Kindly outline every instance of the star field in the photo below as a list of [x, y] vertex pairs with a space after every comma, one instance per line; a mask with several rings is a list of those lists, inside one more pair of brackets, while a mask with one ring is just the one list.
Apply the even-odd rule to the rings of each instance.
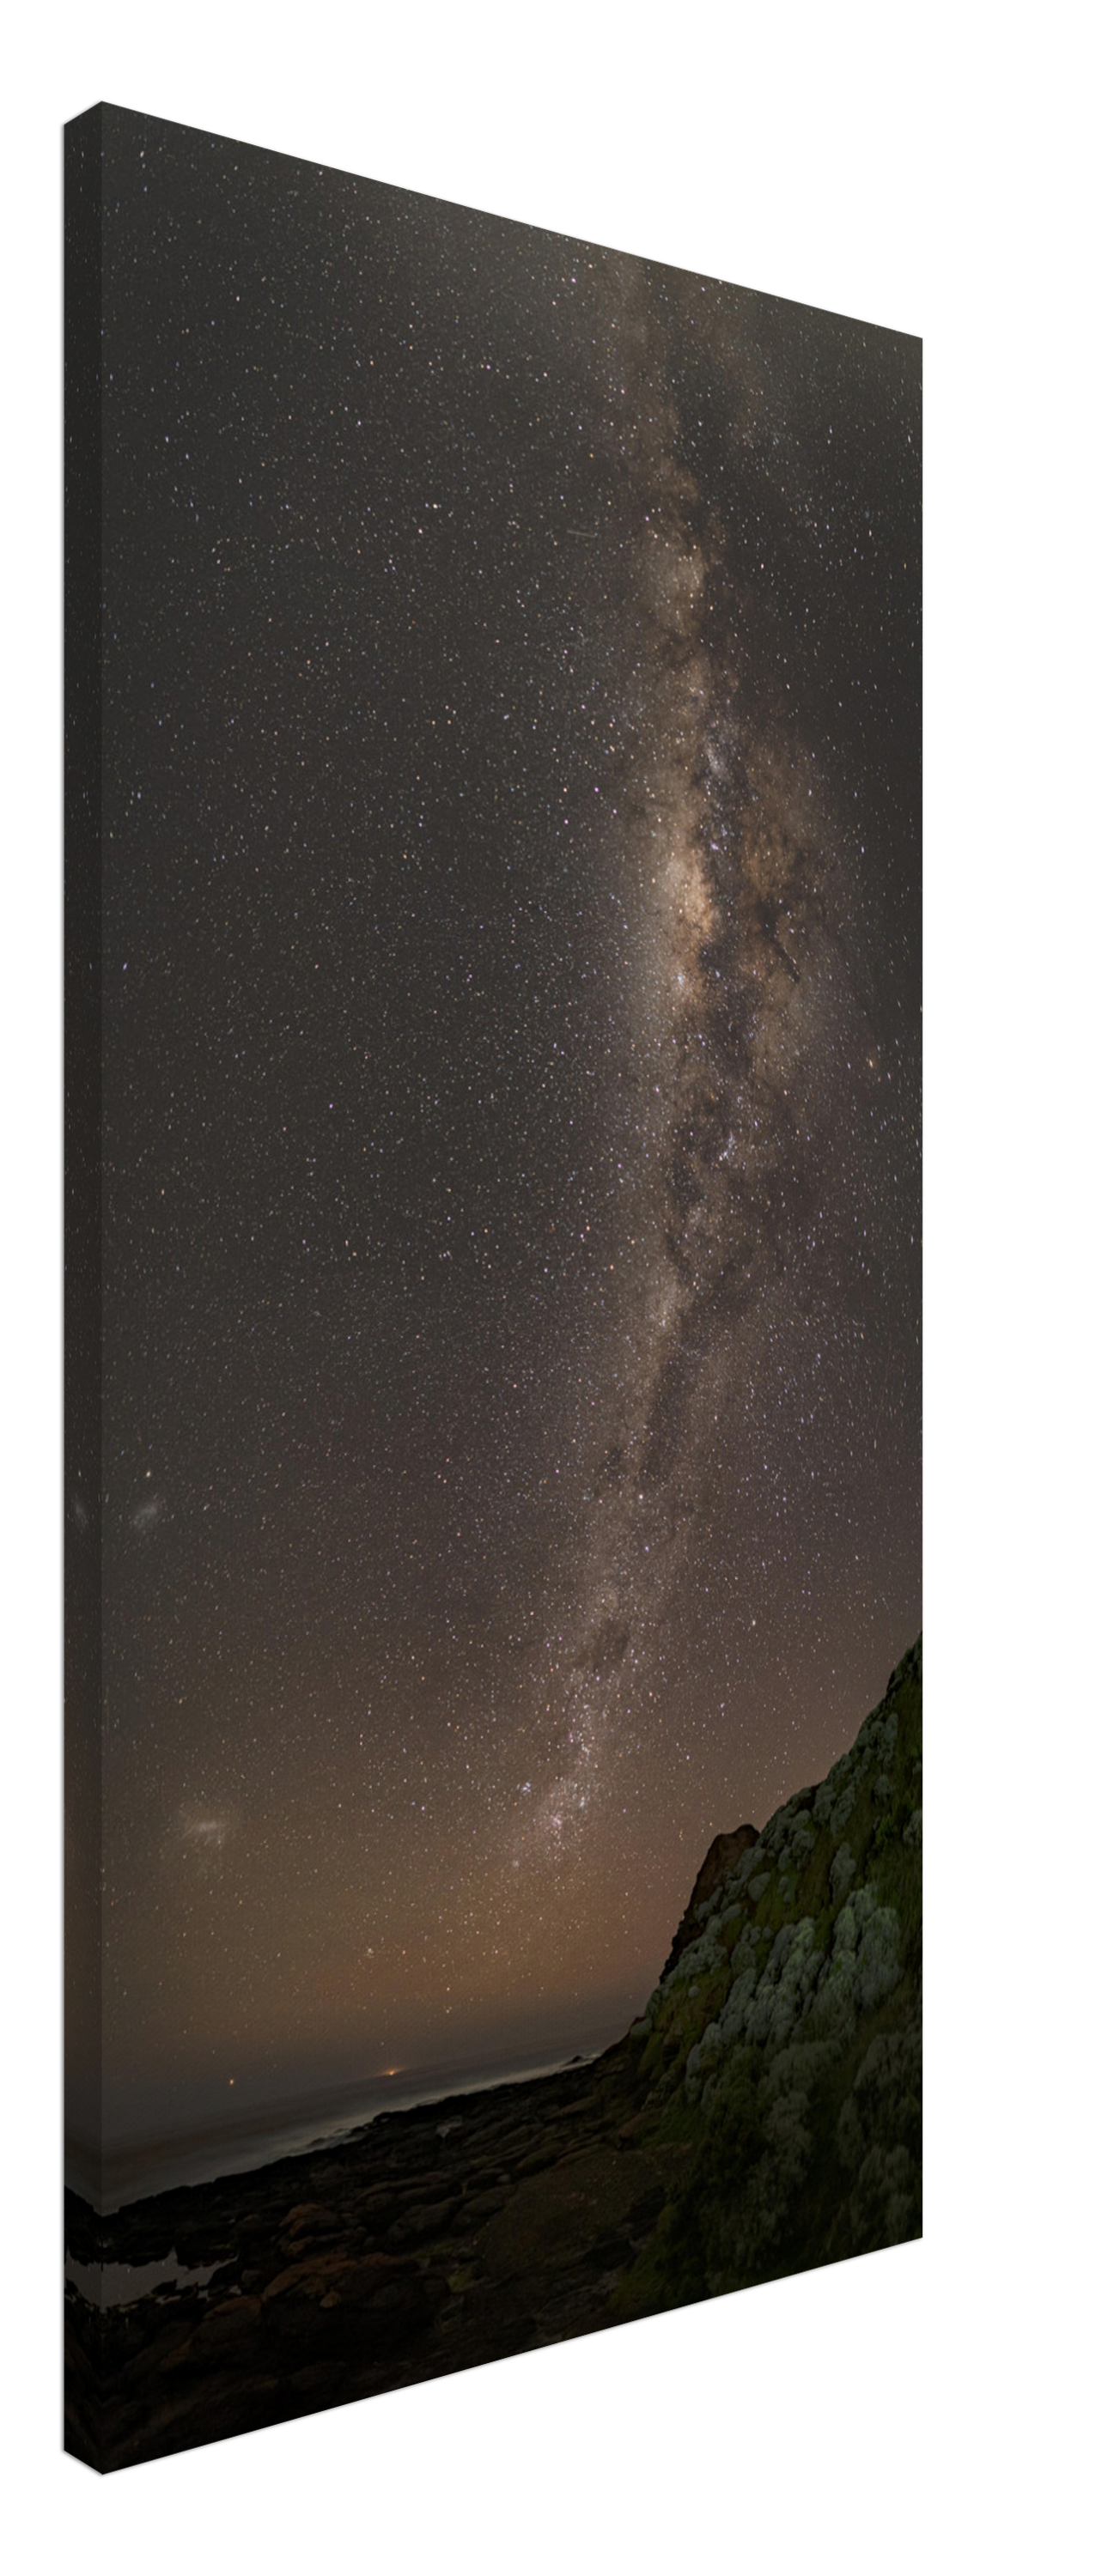
[[918, 1239], [919, 345], [899, 336], [159, 123], [105, 112], [104, 1062], [106, 2125], [122, 2134], [202, 2121], [229, 2089], [261, 2101], [385, 2069], [618, 2031], [654, 1982], [707, 1842], [829, 1767], [920, 1625]]

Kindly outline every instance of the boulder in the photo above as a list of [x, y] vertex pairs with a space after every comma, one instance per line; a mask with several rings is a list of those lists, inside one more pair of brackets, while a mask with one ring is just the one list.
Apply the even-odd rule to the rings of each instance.
[[387, 2229], [386, 2242], [393, 2246], [403, 2246], [427, 2240], [449, 2226], [456, 2214], [460, 2204], [460, 2195], [455, 2192], [452, 2196], [430, 2203], [421, 2204], [406, 2211]]
[[427, 2322], [429, 2305], [413, 2264], [375, 2251], [353, 2259], [331, 2252], [290, 2266], [268, 2285], [260, 2304], [264, 2330], [289, 2350], [298, 2349], [307, 2359], [334, 2348], [389, 2342]]

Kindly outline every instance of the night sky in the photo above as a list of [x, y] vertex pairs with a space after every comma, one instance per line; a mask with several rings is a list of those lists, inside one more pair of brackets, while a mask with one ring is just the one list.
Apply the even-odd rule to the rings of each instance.
[[769, 1813], [845, 1748], [919, 1626], [919, 341], [119, 111], [105, 114], [104, 1124], [105, 2122], [110, 2135], [169, 2130], [393, 2068], [455, 2066], [614, 2036], [649, 1993], [711, 1835]]

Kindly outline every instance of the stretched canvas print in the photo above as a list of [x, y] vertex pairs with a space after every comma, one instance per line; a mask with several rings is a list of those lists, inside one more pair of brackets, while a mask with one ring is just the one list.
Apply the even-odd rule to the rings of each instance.
[[105, 2471], [903, 2241], [920, 2233], [919, 980], [919, 343], [907, 336], [104, 105], [67, 128], [67, 2444]]

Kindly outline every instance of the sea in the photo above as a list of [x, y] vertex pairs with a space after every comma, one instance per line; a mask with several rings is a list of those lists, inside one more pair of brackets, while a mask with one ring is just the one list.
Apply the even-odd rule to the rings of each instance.
[[[79, 2152], [67, 2151], [66, 2183], [104, 2215], [168, 2189], [208, 2182], [347, 2143], [380, 2119], [424, 2103], [450, 2102], [504, 2085], [524, 2083], [594, 2061], [626, 2026], [625, 2021], [572, 2052], [465, 2067], [405, 2070], [373, 2078], [339, 2096], [257, 2115], [230, 2129], [116, 2148], [101, 2158], [100, 2187], [94, 2189], [91, 2168]], [[193, 2286], [204, 2293], [217, 2266], [189, 2267], [180, 2263], [173, 2248], [164, 2259], [139, 2265], [116, 2262], [87, 2266], [66, 2250], [65, 2277], [95, 2307], [119, 2307], [156, 2293]]]

